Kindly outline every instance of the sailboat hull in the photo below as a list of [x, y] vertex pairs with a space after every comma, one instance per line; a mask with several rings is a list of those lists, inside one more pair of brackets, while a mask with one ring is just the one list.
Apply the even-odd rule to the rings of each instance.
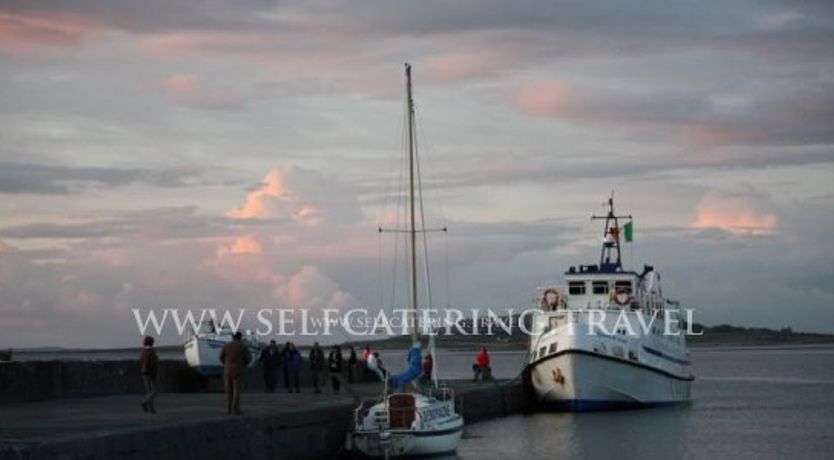
[[[355, 420], [355, 428], [347, 437], [347, 448], [368, 457], [395, 457], [426, 456], [450, 453], [455, 451], [462, 437], [464, 425], [463, 417], [455, 411], [453, 393], [447, 393], [450, 399], [442, 400], [417, 394], [397, 395], [413, 398], [414, 404], [408, 408], [395, 408], [390, 403], [382, 402], [375, 404], [366, 411], [359, 409]], [[404, 424], [401, 417], [395, 417], [398, 411], [411, 414], [413, 418]]]
[[427, 456], [454, 453], [463, 435], [463, 419], [459, 416], [442, 425], [438, 425], [429, 430], [392, 430], [387, 432], [378, 430], [372, 431], [358, 431], [351, 434], [350, 442], [354, 450], [373, 458], [382, 458], [386, 456], [386, 449], [390, 457], [421, 456]]

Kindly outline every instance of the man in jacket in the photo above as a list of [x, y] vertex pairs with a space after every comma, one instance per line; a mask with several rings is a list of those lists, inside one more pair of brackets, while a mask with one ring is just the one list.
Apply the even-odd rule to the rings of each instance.
[[143, 341], [143, 348], [140, 355], [140, 364], [143, 383], [146, 390], [146, 394], [141, 406], [145, 412], [156, 413], [155, 404], [156, 389], [155, 388], [158, 372], [158, 357], [153, 347], [154, 343], [154, 337], [146, 336]]
[[303, 358], [295, 345], [291, 342], [287, 342], [283, 351], [284, 359], [284, 373], [285, 385], [289, 393], [292, 393], [294, 389], [296, 393], [300, 393], [300, 380], [299, 376], [303, 362]]
[[274, 393], [277, 386], [277, 373], [282, 364], [282, 356], [275, 340], [271, 340], [269, 346], [262, 350], [259, 357], [259, 361], [263, 368], [265, 391], [269, 393]]
[[328, 358], [328, 369], [330, 374], [331, 382], [334, 393], [338, 393], [340, 390], [341, 377], [343, 361], [341, 349], [337, 344], [331, 351]]
[[358, 359], [357, 354], [353, 346], [349, 346], [349, 355], [347, 363], [348, 365], [348, 383], [357, 383], [358, 379]]
[[226, 398], [227, 413], [237, 415], [243, 414], [240, 407], [240, 394], [242, 381], [245, 369], [251, 360], [251, 356], [248, 349], [242, 342], [242, 335], [239, 331], [234, 334], [232, 341], [228, 343], [222, 348], [219, 358], [224, 368], [224, 383]]
[[486, 347], [483, 347], [476, 357], [475, 362], [473, 365], [474, 379], [476, 382], [479, 378], [483, 381], [491, 380], [491, 376], [490, 357]]
[[317, 342], [315, 342], [313, 347], [309, 353], [309, 358], [314, 389], [314, 393], [321, 393], [321, 389], [325, 384], [326, 380], [325, 369], [324, 370], [325, 359], [323, 351]]

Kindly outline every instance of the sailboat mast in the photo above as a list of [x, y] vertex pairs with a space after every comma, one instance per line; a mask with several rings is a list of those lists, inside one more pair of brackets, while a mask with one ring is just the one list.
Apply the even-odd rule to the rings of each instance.
[[409, 167], [409, 183], [410, 191], [409, 195], [410, 207], [410, 227], [409, 231], [410, 239], [411, 261], [411, 303], [413, 319], [411, 333], [413, 343], [418, 340], [417, 307], [417, 276], [416, 243], [415, 202], [415, 185], [414, 176], [415, 162], [414, 139], [414, 108], [412, 96], [411, 67], [407, 62], [405, 68], [407, 84], [407, 111], [408, 133]]

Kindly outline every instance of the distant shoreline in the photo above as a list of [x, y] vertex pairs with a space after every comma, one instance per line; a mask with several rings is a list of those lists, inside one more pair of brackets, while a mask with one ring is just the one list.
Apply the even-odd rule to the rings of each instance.
[[[777, 330], [758, 328], [744, 328], [729, 326], [706, 327], [698, 325], [696, 331], [703, 331], [704, 335], [688, 337], [688, 346], [693, 349], [769, 348], [773, 349], [828, 345], [834, 345], [834, 334], [802, 333], [793, 332], [788, 329]], [[484, 335], [472, 336], [453, 335], [449, 336], [437, 335], [437, 348], [449, 351], [468, 351], [484, 346], [497, 351], [525, 351], [528, 345], [526, 335], [514, 334], [510, 336], [488, 336]], [[117, 354], [138, 352], [141, 347], [129, 347], [90, 349], [51, 347], [28, 348], [12, 349], [14, 353], [30, 355], [69, 354]], [[368, 342], [374, 350], [402, 350], [410, 347], [410, 337], [397, 336]], [[177, 352], [182, 350], [182, 345], [165, 345], [156, 347], [159, 352]], [[357, 348], [364, 346], [365, 340], [341, 344], [345, 346], [353, 346]]]
[[[688, 336], [687, 340], [690, 348], [704, 349], [708, 348], [749, 347], [777, 347], [815, 345], [834, 345], [834, 334], [795, 332], [788, 328], [783, 328], [779, 330], [763, 328], [748, 328], [728, 325], [708, 326], [695, 323], [692, 330], [704, 335]], [[485, 346], [492, 350], [523, 351], [528, 348], [528, 336], [518, 331], [517, 326], [511, 335], [500, 329], [496, 330], [494, 335], [465, 335], [457, 334], [436, 336], [436, 347], [443, 350], [454, 351], [473, 350]], [[13, 353], [34, 355], [43, 354], [113, 354], [138, 352], [141, 347], [127, 347], [92, 349], [50, 347], [12, 348]], [[373, 349], [383, 350], [406, 349], [411, 346], [411, 338], [407, 336], [396, 336], [374, 340], [361, 340], [340, 343], [342, 347], [352, 346], [358, 349], [369, 343]], [[182, 350], [182, 344], [156, 346], [159, 352], [178, 352]], [[301, 346], [304, 350], [310, 346]], [[9, 348], [0, 348], [1, 352]]]

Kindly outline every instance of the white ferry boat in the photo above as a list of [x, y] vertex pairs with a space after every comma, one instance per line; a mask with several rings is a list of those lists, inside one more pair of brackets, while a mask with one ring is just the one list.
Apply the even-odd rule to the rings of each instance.
[[[223, 367], [219, 359], [219, 355], [224, 345], [232, 341], [233, 337], [233, 331], [225, 326], [217, 330], [212, 320], [201, 323], [199, 331], [191, 331], [184, 345], [184, 352], [187, 363], [199, 373], [206, 377], [220, 376], [223, 372]], [[259, 354], [259, 345], [257, 340], [248, 332], [243, 338], [243, 342], [248, 348], [252, 358], [248, 367], [253, 367], [257, 361]]]
[[[608, 202], [608, 215], [591, 217], [606, 221], [599, 264], [570, 267], [564, 275], [565, 285], [539, 288], [536, 297], [541, 313], [535, 317], [530, 340], [525, 378], [532, 389], [539, 406], [547, 409], [577, 411], [641, 407], [686, 402], [690, 400], [690, 387], [694, 378], [690, 371], [690, 359], [686, 344], [685, 319], [674, 302], [664, 299], [660, 285], [660, 275], [649, 265], [640, 273], [623, 269], [621, 255], [621, 239], [631, 240], [631, 216], [616, 216], [612, 197]], [[622, 229], [618, 222], [625, 219], [629, 220]]]

